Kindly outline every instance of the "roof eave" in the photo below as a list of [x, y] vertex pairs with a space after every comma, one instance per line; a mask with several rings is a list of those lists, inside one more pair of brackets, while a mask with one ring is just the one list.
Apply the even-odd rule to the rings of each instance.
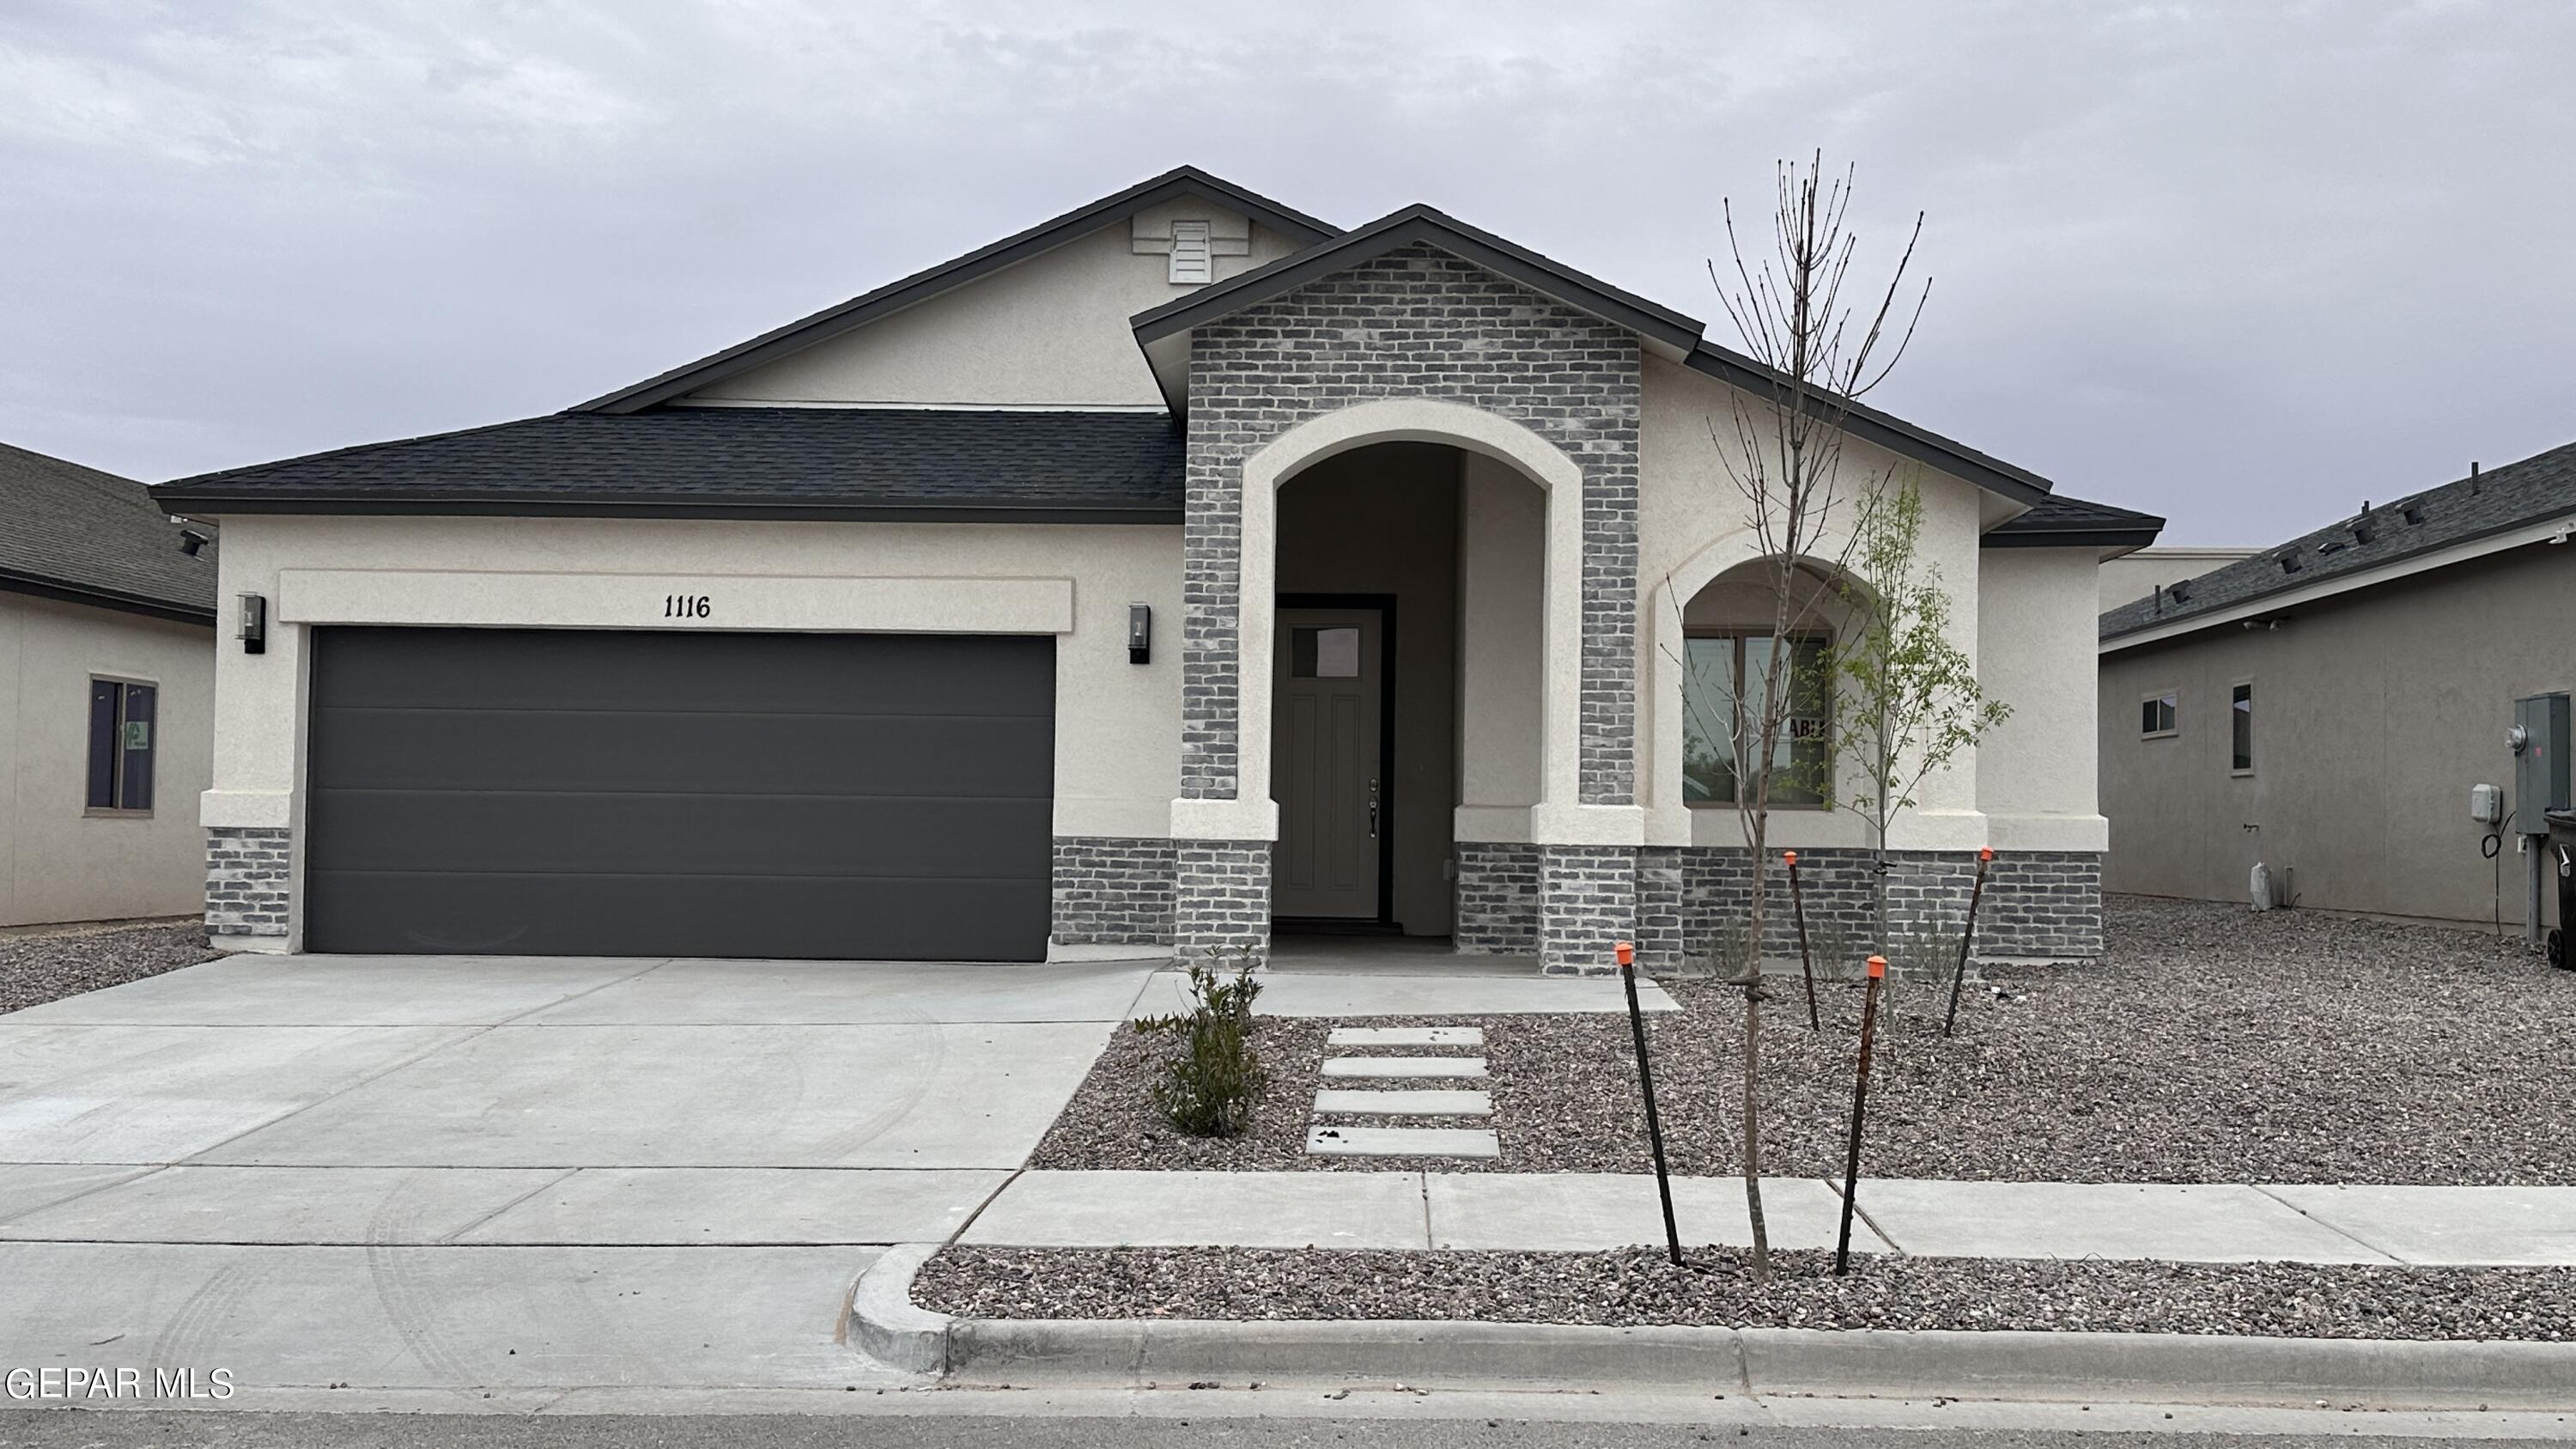
[[40, 598], [212, 627], [218, 613], [212, 603], [197, 605], [12, 571], [0, 569], [0, 591]]
[[2118, 557], [2151, 546], [2161, 530], [2161, 519], [2155, 527], [2124, 527], [2041, 529], [2015, 531], [2002, 529], [1991, 530], [1980, 538], [1982, 548], [2093, 548], [2104, 559]]
[[1183, 509], [1177, 505], [1083, 505], [1044, 500], [1008, 500], [972, 503], [944, 500], [841, 501], [759, 496], [682, 497], [673, 495], [465, 494], [430, 491], [266, 490], [189, 496], [191, 509], [214, 516], [473, 516], [948, 523], [1040, 523], [1162, 525], [1183, 522]]
[[[1843, 429], [1891, 452], [1923, 462], [2008, 498], [2033, 506], [2051, 496], [2051, 481], [1860, 403], [1831, 394], [1810, 394], [1812, 406], [1832, 406], [1838, 411]], [[1704, 342], [1685, 361], [1690, 368], [1776, 402], [1786, 402], [1791, 386], [1784, 375], [1749, 358]]]
[[2395, 554], [2362, 568], [2321, 577], [2285, 575], [2281, 582], [2258, 592], [2207, 605], [2184, 614], [2149, 617], [2120, 631], [2099, 636], [2099, 651], [2105, 654], [2196, 633], [2205, 629], [2402, 580], [2498, 552], [2545, 542], [2555, 545], [2561, 536], [2576, 533], [2576, 510], [2559, 510]]

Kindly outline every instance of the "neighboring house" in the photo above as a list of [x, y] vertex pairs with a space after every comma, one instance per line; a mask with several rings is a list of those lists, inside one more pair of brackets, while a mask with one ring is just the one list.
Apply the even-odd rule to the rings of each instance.
[[0, 926], [183, 915], [205, 905], [206, 858], [196, 802], [210, 780], [215, 661], [212, 645], [216, 561], [210, 544], [193, 553], [141, 483], [0, 444]]
[[[1632, 936], [1651, 966], [1702, 946], [1743, 878], [1739, 828], [1718, 787], [1685, 779], [1684, 645], [1761, 633], [1756, 564], [1709, 422], [1776, 381], [1684, 317], [1419, 205], [1347, 232], [1187, 168], [637, 385], [555, 415], [228, 471], [162, 486], [168, 508], [224, 522], [224, 592], [266, 601], [265, 652], [221, 651], [218, 776], [204, 815], [229, 896], [209, 919], [235, 946], [284, 949], [1010, 960], [1265, 943], [1274, 924], [1432, 936], [1562, 970], [1602, 969]], [[2045, 479], [1863, 408], [1852, 414], [1854, 476], [1893, 469], [1926, 496], [1926, 545], [1958, 597], [1955, 630], [2014, 719], [1928, 789], [1895, 844], [1941, 862], [1954, 900], [1979, 846], [2004, 851], [1986, 922], [1997, 953], [2084, 954], [2098, 949], [2100, 850], [2089, 679], [2098, 558], [2152, 542], [2158, 519], [2054, 497]], [[1786, 810], [1773, 836], [1811, 861], [1821, 910], [1856, 909], [1865, 835], [1852, 817]]]
[[[2104, 880], [2111, 890], [2245, 901], [2254, 863], [2287, 875], [2301, 905], [2426, 918], [2524, 923], [2525, 881], [2515, 833], [2546, 830], [2538, 801], [2512, 800], [2516, 769], [2506, 741], [2516, 699], [2576, 688], [2576, 444], [2393, 501], [2105, 614], [2099, 627], [2102, 800], [2113, 827]], [[2517, 822], [2505, 828], [2498, 861], [2481, 848], [2492, 825], [2471, 818], [2471, 788], [2497, 784]]]
[[2100, 570], [2099, 611], [2107, 612], [2133, 600], [2149, 597], [2157, 588], [2199, 576], [2250, 556], [2258, 550], [2238, 547], [2188, 547], [2159, 545], [2103, 561]]

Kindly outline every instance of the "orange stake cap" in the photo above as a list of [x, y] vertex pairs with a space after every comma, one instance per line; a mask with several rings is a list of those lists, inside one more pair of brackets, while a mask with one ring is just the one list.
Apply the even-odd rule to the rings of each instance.
[[1884, 957], [1873, 955], [1867, 959], [1867, 974], [1872, 979], [1880, 979], [1885, 976], [1888, 963]]
[[1796, 851], [1792, 850], [1784, 852], [1784, 860], [1787, 865], [1794, 866], [1798, 860], [1798, 855]]
[[1981, 861], [1991, 862], [1995, 857], [1995, 852], [1989, 847], [1987, 848], [1981, 848], [1979, 857]]
[[1627, 966], [1633, 964], [1634, 950], [1633, 942], [1621, 941], [1615, 945], [1615, 953], [1617, 964]]

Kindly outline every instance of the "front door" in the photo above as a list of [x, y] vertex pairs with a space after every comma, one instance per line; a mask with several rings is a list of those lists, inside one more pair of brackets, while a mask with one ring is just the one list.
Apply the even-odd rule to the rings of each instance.
[[1383, 752], [1383, 653], [1385, 621], [1381, 608], [1280, 608], [1277, 613], [1272, 780], [1281, 819], [1274, 866], [1273, 913], [1279, 917], [1382, 920], [1381, 847], [1387, 812]]

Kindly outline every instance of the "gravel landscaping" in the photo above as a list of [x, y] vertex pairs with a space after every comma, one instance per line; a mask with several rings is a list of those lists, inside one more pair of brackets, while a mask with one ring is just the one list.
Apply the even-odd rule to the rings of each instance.
[[65, 934], [0, 937], [0, 1014], [216, 959], [220, 954], [209, 947], [202, 924], [134, 927]]
[[925, 1266], [912, 1289], [915, 1303], [935, 1311], [975, 1318], [1400, 1319], [1635, 1325], [2134, 1332], [2376, 1339], [2576, 1340], [2576, 1268], [2410, 1268], [2276, 1264], [2190, 1265], [2132, 1261], [1993, 1260], [1857, 1256], [1852, 1277], [1832, 1277], [1830, 1252], [1775, 1252], [1773, 1282], [1757, 1286], [1742, 1251], [1703, 1248], [1679, 1271], [1651, 1250], [1594, 1253], [1432, 1252], [1194, 1248], [1077, 1250], [950, 1247]]
[[[2107, 956], [2091, 966], [1990, 968], [1964, 1001], [1956, 1037], [1938, 1038], [1939, 990], [1908, 985], [1873, 1088], [1866, 1170], [1872, 1176], [1988, 1180], [2449, 1184], [2576, 1184], [2576, 992], [2576, 973], [2552, 971], [2519, 944], [2474, 932], [2199, 903], [2112, 898]], [[1302, 1149], [1330, 1025], [1470, 1023], [1484, 1027], [1500, 1159], [1436, 1164], [1444, 1171], [1649, 1171], [1627, 1019], [1589, 1015], [1342, 1021], [1261, 1018], [1255, 1037], [1272, 1076], [1251, 1134], [1228, 1142], [1182, 1138], [1156, 1115], [1144, 1096], [1160, 1044], [1119, 1034], [1032, 1158], [1043, 1168], [1386, 1170], [1403, 1160], [1308, 1158]], [[1796, 976], [1773, 982], [1764, 1026], [1764, 1168], [1773, 1175], [1838, 1175], [1851, 1087], [1860, 987], [1821, 985], [1826, 1029], [1809, 1033]], [[1672, 1169], [1701, 1176], [1737, 1171], [1742, 993], [1688, 980], [1666, 983], [1685, 1010], [1648, 1018]]]

